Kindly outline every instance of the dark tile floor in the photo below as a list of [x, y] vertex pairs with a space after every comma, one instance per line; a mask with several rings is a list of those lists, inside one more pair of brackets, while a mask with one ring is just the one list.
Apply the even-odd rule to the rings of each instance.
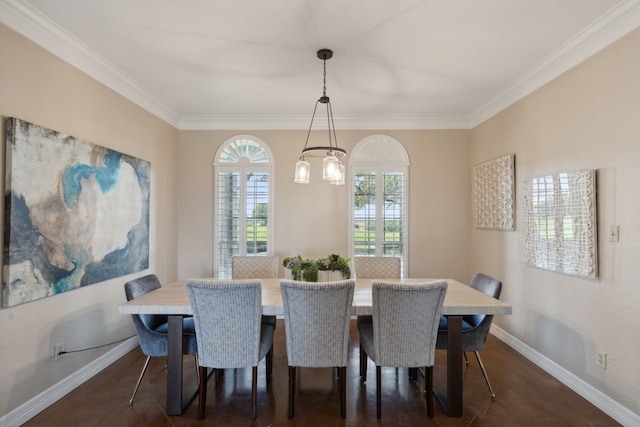
[[[375, 414], [375, 368], [369, 361], [368, 382], [361, 383], [358, 373], [358, 334], [353, 323], [351, 330], [351, 349], [347, 379], [347, 418], [343, 421], [339, 415], [339, 391], [334, 369], [300, 369], [295, 419], [287, 420], [288, 385], [284, 330], [284, 324], [279, 321], [274, 340], [274, 368], [273, 383], [269, 389], [265, 388], [264, 362], [259, 366], [258, 395], [258, 418], [254, 421], [250, 418], [251, 396], [251, 369], [226, 370], [220, 386], [209, 381], [206, 415], [203, 421], [196, 420], [197, 398], [188, 406], [182, 416], [167, 416], [164, 412], [166, 391], [164, 358], [153, 358], [132, 408], [128, 406], [129, 397], [145, 358], [139, 349], [134, 350], [55, 404], [32, 419], [25, 426], [184, 426], [207, 425], [230, 426], [403, 426], [428, 425], [448, 427], [467, 426], [516, 426], [520, 427], [615, 426], [619, 424], [494, 337], [490, 336], [481, 354], [497, 396], [495, 400], [491, 399], [475, 358], [470, 356], [470, 365], [464, 371], [464, 415], [459, 418], [449, 418], [436, 402], [434, 419], [427, 418], [422, 394], [423, 380], [420, 376], [417, 383], [410, 381], [406, 369], [383, 368], [382, 420], [377, 420]], [[446, 353], [437, 350], [434, 384], [443, 384], [445, 379]], [[185, 382], [195, 381], [194, 358], [185, 356]]]

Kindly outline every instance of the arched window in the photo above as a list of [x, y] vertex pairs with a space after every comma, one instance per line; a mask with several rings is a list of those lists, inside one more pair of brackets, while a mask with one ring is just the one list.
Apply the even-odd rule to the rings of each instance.
[[239, 135], [229, 139], [219, 148], [214, 161], [214, 276], [221, 278], [231, 278], [231, 260], [234, 255], [267, 255], [271, 253], [272, 227], [271, 221], [272, 201], [272, 156], [266, 144], [258, 138], [247, 135]]
[[352, 188], [350, 193], [352, 214], [350, 228], [351, 253], [355, 256], [396, 256], [401, 258], [403, 278], [408, 270], [407, 260], [408, 236], [408, 169], [410, 164], [407, 152], [402, 144], [394, 138], [386, 135], [372, 135], [359, 142], [353, 150], [349, 158], [350, 175], [352, 179]]

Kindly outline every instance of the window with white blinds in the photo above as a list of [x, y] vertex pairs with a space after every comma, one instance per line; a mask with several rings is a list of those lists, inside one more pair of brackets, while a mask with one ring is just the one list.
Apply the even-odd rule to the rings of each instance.
[[403, 252], [402, 244], [405, 225], [405, 214], [404, 187], [405, 177], [403, 172], [359, 172], [354, 175], [354, 188], [355, 204], [353, 213], [354, 227], [354, 256], [401, 256]]
[[403, 277], [406, 270], [408, 239], [407, 203], [408, 185], [408, 157], [401, 143], [393, 138], [383, 135], [375, 135], [360, 142], [354, 149], [350, 157], [350, 167], [352, 179], [352, 216], [351, 239], [353, 256], [395, 256], [401, 258]]
[[222, 145], [214, 163], [215, 177], [214, 198], [217, 202], [214, 211], [214, 230], [216, 243], [214, 247], [214, 274], [220, 278], [231, 278], [232, 257], [236, 255], [268, 255], [271, 247], [271, 224], [270, 220], [271, 202], [271, 156], [265, 144], [257, 139], [245, 136], [232, 138]]

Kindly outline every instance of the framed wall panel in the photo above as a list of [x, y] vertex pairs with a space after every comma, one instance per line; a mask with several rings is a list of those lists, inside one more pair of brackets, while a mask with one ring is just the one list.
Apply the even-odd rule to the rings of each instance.
[[515, 217], [514, 213], [515, 203], [515, 154], [508, 154], [475, 166], [473, 172], [473, 218], [475, 227], [482, 229], [515, 230]]
[[595, 170], [579, 170], [570, 172], [564, 172], [531, 179], [523, 182], [523, 231], [522, 254], [524, 263], [536, 267], [572, 275], [591, 278], [598, 276], [597, 248], [596, 179]]

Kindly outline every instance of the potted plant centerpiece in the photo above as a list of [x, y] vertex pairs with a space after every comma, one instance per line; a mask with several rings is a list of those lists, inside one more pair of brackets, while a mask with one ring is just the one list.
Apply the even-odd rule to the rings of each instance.
[[313, 282], [318, 282], [318, 266], [315, 260], [304, 259], [299, 255], [295, 257], [287, 257], [282, 261], [285, 268], [285, 279]]
[[322, 282], [337, 281], [351, 278], [349, 263], [352, 259], [348, 258], [344, 258], [337, 254], [331, 254], [322, 258], [321, 258], [316, 261], [318, 268], [318, 281]]

